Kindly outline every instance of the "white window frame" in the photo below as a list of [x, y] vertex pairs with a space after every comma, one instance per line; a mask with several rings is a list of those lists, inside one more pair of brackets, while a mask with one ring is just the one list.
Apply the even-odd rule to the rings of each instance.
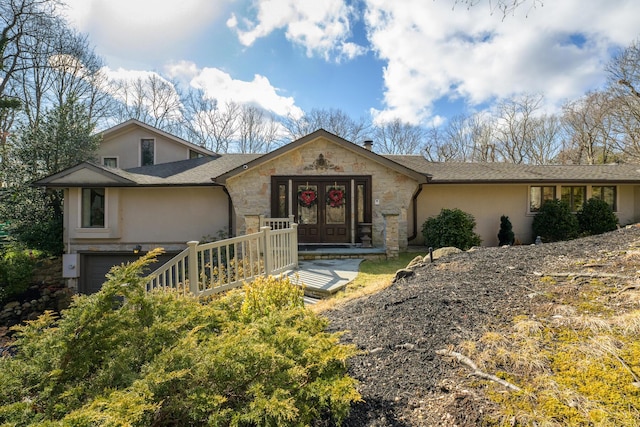
[[104, 166], [108, 166], [105, 164], [105, 160], [110, 159], [115, 159], [116, 164], [115, 168], [119, 168], [120, 163], [119, 158], [119, 156], [102, 156], [101, 159], [101, 164]]

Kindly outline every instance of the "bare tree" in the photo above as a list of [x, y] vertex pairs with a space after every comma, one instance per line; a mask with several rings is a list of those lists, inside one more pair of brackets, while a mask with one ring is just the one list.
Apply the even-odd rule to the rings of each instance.
[[419, 150], [425, 146], [426, 131], [422, 127], [403, 122], [399, 118], [394, 120], [374, 126], [373, 135], [377, 152], [389, 154], [416, 154]]
[[192, 90], [188, 94], [184, 101], [185, 111], [185, 137], [192, 142], [215, 152], [220, 153], [224, 153], [228, 151], [237, 129], [237, 118], [240, 108], [238, 104], [231, 102], [221, 105], [214, 99], [205, 97], [201, 90]]
[[609, 85], [612, 100], [611, 113], [615, 123], [617, 134], [617, 147], [624, 153], [628, 160], [640, 162], [640, 41], [635, 41], [608, 64], [607, 69], [609, 76]]
[[612, 112], [613, 100], [610, 93], [601, 91], [588, 93], [580, 99], [566, 103], [563, 108], [562, 124], [567, 133], [569, 145], [564, 151], [564, 161], [576, 164], [585, 164], [607, 163], [614, 157], [615, 132], [613, 128]]
[[183, 107], [177, 85], [155, 73], [151, 73], [144, 77], [140, 77], [129, 80], [125, 79], [115, 80], [110, 83], [110, 93], [119, 103], [115, 113], [116, 119], [121, 122], [130, 119], [136, 119], [163, 130], [179, 134], [181, 130], [184, 116]]
[[553, 163], [561, 151], [561, 137], [563, 129], [560, 120], [556, 115], [545, 115], [534, 117], [531, 122], [531, 135], [529, 143], [529, 150], [527, 156], [527, 163], [531, 164], [542, 165]]
[[534, 137], [534, 129], [536, 122], [534, 119], [536, 111], [540, 108], [543, 98], [541, 95], [532, 95], [528, 94], [520, 97], [504, 100], [498, 106], [495, 131], [496, 151], [501, 161], [512, 163], [527, 163], [532, 147], [532, 141]]
[[[60, 4], [58, 0], [1, 0], [0, 5], [0, 163], [4, 175], [4, 167], [10, 156], [8, 146], [10, 138], [14, 131], [19, 107], [25, 103], [20, 94], [22, 76], [24, 72], [34, 67], [32, 58], [40, 52], [34, 49], [34, 45], [38, 41], [50, 40], [50, 33], [48, 29], [52, 26], [57, 26], [59, 19], [56, 15], [56, 9]], [[6, 176], [2, 176], [0, 179], [4, 184]]]
[[440, 127], [429, 130], [426, 137], [425, 155], [429, 159], [435, 161], [461, 161], [488, 162], [495, 161], [495, 150], [492, 138], [492, 118], [481, 113], [470, 115], [461, 114], [453, 117]]
[[40, 53], [33, 50], [34, 40], [50, 40], [50, 29], [52, 25], [57, 27], [59, 20], [56, 11], [60, 4], [59, 0], [3, 0], [0, 4], [0, 107], [17, 107], [15, 100], [5, 100], [7, 86], [16, 75], [24, 70], [32, 67], [30, 60], [33, 56]]
[[369, 122], [363, 118], [356, 120], [353, 119], [340, 109], [313, 109], [298, 119], [290, 116], [285, 119], [283, 125], [291, 139], [297, 139], [302, 137], [319, 129], [323, 129], [347, 140], [353, 142], [358, 143], [366, 139], [369, 130], [371, 126]]
[[540, 0], [470, 0], [453, 0], [454, 7], [461, 5], [467, 8], [474, 7], [482, 3], [488, 3], [489, 9], [491, 14], [495, 13], [496, 11], [506, 17], [506, 16], [514, 13], [517, 8], [529, 6], [528, 10], [534, 9], [539, 6], [543, 6], [544, 2]]
[[254, 106], [249, 105], [245, 105], [240, 108], [237, 136], [237, 150], [242, 153], [259, 153], [268, 151], [273, 143], [278, 139], [278, 125], [272, 116], [266, 117], [264, 111]]

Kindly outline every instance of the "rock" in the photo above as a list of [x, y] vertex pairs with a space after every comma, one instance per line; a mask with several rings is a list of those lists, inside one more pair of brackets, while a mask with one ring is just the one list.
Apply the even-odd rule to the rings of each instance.
[[13, 301], [6, 304], [5, 303], [4, 310], [12, 310], [20, 306], [20, 303], [17, 301]]
[[406, 268], [404, 269], [399, 269], [395, 274], [395, 276], [392, 282], [395, 283], [399, 280], [402, 279], [410, 277], [415, 275], [415, 272], [411, 269]]
[[424, 262], [423, 257], [421, 256], [417, 256], [411, 261], [410, 261], [406, 268], [409, 269], [411, 269], [415, 267], [416, 266], [422, 265]]
[[454, 254], [455, 254], [463, 252], [459, 249], [454, 247], [443, 247], [445, 248], [440, 248], [433, 251], [433, 260], [437, 259]]

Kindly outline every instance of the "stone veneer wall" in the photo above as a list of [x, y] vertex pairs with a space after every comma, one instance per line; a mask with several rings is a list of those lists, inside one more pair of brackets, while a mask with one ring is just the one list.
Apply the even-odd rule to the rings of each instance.
[[[318, 138], [289, 151], [279, 157], [248, 170], [227, 180], [226, 186], [232, 198], [238, 223], [238, 234], [244, 233], [248, 228], [253, 229], [256, 215], [270, 216], [271, 186], [271, 177], [292, 175], [307, 176], [372, 176], [372, 217], [373, 230], [372, 235], [372, 244], [377, 247], [386, 247], [388, 237], [385, 233], [385, 215], [397, 215], [397, 227], [393, 232], [398, 234], [397, 238], [399, 250], [407, 247], [407, 212], [412, 196], [419, 185], [413, 178], [388, 168], [363, 156], [355, 150], [351, 150], [324, 138]], [[317, 167], [315, 163], [321, 153], [324, 157], [326, 168]], [[245, 223], [244, 217], [250, 217], [249, 223]], [[373, 202], [379, 200], [378, 206]]]

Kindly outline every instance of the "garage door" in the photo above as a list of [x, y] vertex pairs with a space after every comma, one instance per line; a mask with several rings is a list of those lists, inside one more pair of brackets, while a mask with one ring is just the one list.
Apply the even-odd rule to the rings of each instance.
[[[99, 291], [106, 280], [106, 275], [112, 267], [137, 260], [140, 256], [130, 253], [106, 253], [100, 254], [92, 253], [90, 254], [81, 254], [80, 261], [80, 277], [78, 287], [78, 292], [86, 294], [91, 294]], [[158, 256], [158, 262], [151, 264], [146, 273], [149, 273], [162, 265], [173, 257], [175, 253], [166, 253]]]

